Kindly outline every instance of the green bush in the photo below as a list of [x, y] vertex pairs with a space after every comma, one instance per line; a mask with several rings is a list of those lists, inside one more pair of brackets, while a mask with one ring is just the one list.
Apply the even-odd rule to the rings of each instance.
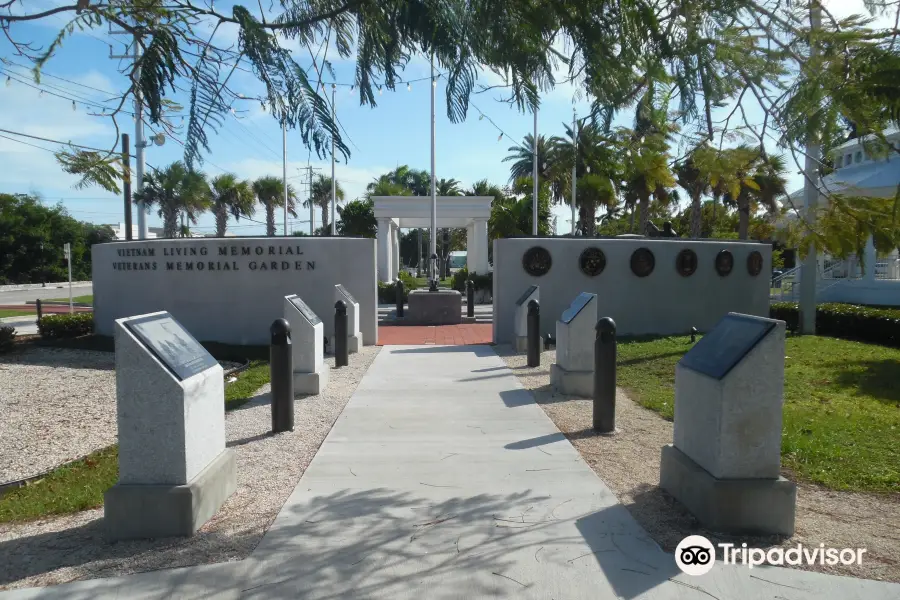
[[[384, 304], [396, 304], [396, 283], [390, 283], [378, 282], [378, 302]], [[402, 271], [399, 276], [404, 285], [403, 303], [408, 302], [408, 292], [420, 288], [414, 277]]]
[[[493, 273], [490, 272], [485, 275], [480, 275], [474, 272], [471, 276], [475, 290], [493, 290]], [[457, 271], [453, 276], [451, 286], [454, 289], [462, 293], [466, 293], [466, 281], [469, 277], [469, 271], [465, 267]]]
[[38, 323], [39, 332], [42, 338], [47, 339], [73, 338], [93, 334], [93, 314], [88, 312], [82, 312], [83, 313], [49, 315], [42, 317]]
[[[818, 304], [816, 316], [816, 334], [839, 338], [850, 339], [887, 346], [900, 347], [900, 309], [872, 307], [839, 303]], [[770, 317], [786, 321], [786, 328], [793, 332], [799, 328], [799, 310], [796, 303], [773, 303], [770, 309]]]
[[15, 328], [11, 326], [0, 326], [0, 354], [8, 352], [12, 350], [16, 333]]

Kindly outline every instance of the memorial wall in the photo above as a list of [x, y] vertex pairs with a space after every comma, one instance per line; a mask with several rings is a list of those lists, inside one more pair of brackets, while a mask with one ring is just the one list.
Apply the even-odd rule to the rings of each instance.
[[269, 327], [274, 320], [283, 316], [283, 304], [285, 295], [296, 294], [323, 320], [325, 336], [333, 335], [335, 285], [342, 284], [360, 304], [359, 326], [365, 346], [377, 342], [377, 292], [374, 238], [266, 238], [200, 238], [155, 240], [103, 244], [92, 247], [95, 330], [100, 335], [112, 335], [114, 319], [150, 312], [167, 310], [199, 340], [238, 344], [268, 345]]
[[714, 240], [634, 238], [516, 238], [495, 240], [493, 248], [493, 330], [495, 343], [513, 343], [517, 299], [532, 285], [540, 286], [541, 336], [554, 332], [556, 322], [578, 294], [584, 292], [597, 294], [598, 317], [611, 317], [616, 321], [618, 335], [664, 335], [689, 333], [691, 326], [706, 332], [729, 311], [768, 317], [771, 264], [771, 246], [763, 243]]

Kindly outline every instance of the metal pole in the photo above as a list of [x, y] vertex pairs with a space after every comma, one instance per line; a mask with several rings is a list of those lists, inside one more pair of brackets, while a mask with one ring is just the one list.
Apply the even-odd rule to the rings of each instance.
[[308, 193], [308, 198], [310, 214], [310, 236], [313, 236], [315, 233], [315, 207], [313, 202], [312, 191], [312, 169], [311, 165], [308, 165], [309, 188]]
[[534, 109], [534, 123], [533, 146], [533, 196], [532, 217], [533, 221], [532, 232], [534, 236], [538, 236], [538, 161], [539, 157], [538, 146], [538, 110], [536, 106]]
[[132, 231], [131, 188], [131, 170], [129, 140], [129, 134], [123, 133], [121, 137], [122, 151], [124, 216], [126, 233], [125, 237], [126, 241], [132, 241], [133, 236]]
[[36, 307], [37, 323], [39, 326], [42, 316], [42, 306], [41, 299], [36, 299], [35, 303]]
[[429, 278], [434, 282], [437, 275], [436, 270], [436, 241], [437, 237], [436, 204], [435, 154], [435, 97], [436, 81], [434, 71], [433, 54], [431, 60], [432, 87], [431, 90], [431, 201], [431, 221]]
[[292, 346], [290, 325], [285, 319], [281, 318], [275, 320], [270, 328], [270, 368], [272, 432], [277, 433], [294, 430], [294, 394], [292, 360]]
[[[817, 277], [818, 273], [818, 257], [814, 242], [810, 241], [807, 254], [801, 269], [799, 308], [801, 334], [815, 334]], [[818, 169], [820, 160], [821, 148], [816, 132], [810, 131], [807, 137], [805, 167], [805, 199], [807, 224], [811, 231], [815, 227], [819, 192], [817, 187]], [[816, 0], [810, 4], [810, 32], [812, 36], [821, 27], [821, 4]], [[819, 55], [817, 44], [813, 40], [810, 50], [810, 61], [814, 60]]]
[[538, 300], [531, 300], [528, 305], [527, 320], [527, 367], [536, 367], [540, 365], [541, 347], [539, 330], [540, 324], [540, 310]]
[[577, 155], [577, 112], [573, 108], [573, 156], [572, 179], [571, 217], [571, 233], [574, 238], [576, 231], [576, 170], [578, 158]]
[[616, 359], [617, 347], [615, 322], [610, 317], [603, 317], [595, 324], [596, 336], [594, 348], [594, 380], [593, 403], [593, 429], [600, 433], [615, 433], [616, 369]]
[[[335, 148], [334, 137], [332, 134], [332, 153], [331, 167], [332, 173], [331, 210], [331, 226], [330, 231], [332, 236], [336, 236], [336, 190], [335, 167]], [[335, 122], [335, 84], [332, 84], [332, 121]]]
[[[140, 34], [134, 34], [134, 58], [136, 67], [134, 73], [135, 90], [134, 94], [135, 116], [135, 149], [136, 153], [135, 176], [135, 186], [138, 193], [142, 192], [143, 188], [144, 162], [144, 151], [145, 147], [142, 116], [143, 106], [143, 98], [141, 90], [138, 84], [141, 76], [140, 59], [141, 55]], [[139, 202], [137, 207], [138, 231], [138, 240], [145, 240], [147, 236], [146, 209], [143, 202]]]
[[467, 317], [472, 318], [475, 316], [474, 311], [474, 284], [471, 279], [467, 279], [466, 283], [467, 299]]
[[342, 300], [338, 300], [335, 304], [335, 364], [336, 368], [349, 365], [348, 332], [348, 320], [346, 304]]
[[404, 290], [404, 285], [402, 280], [398, 278], [396, 282], [395, 290], [396, 294], [396, 317], [404, 317], [404, 302], [403, 298]]
[[284, 236], [288, 236], [288, 193], [287, 170], [287, 146], [286, 121], [282, 121], [283, 139], [283, 177], [284, 199], [284, 210], [283, 214], [284, 226]]
[[691, 327], [691, 341], [693, 344], [696, 340], [696, 336], [699, 330], [695, 327]]
[[72, 253], [71, 244], [67, 242], [66, 247], [66, 254], [68, 265], [69, 303], [69, 313], [74, 314], [73, 294], [72, 285]]

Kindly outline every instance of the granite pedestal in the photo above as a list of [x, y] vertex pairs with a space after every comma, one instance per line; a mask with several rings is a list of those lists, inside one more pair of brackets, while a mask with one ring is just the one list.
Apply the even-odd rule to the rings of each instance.
[[295, 395], [320, 394], [326, 387], [329, 379], [330, 367], [324, 360], [324, 327], [321, 320], [298, 295], [285, 296], [284, 307], [284, 315], [291, 328], [293, 375]]
[[[360, 331], [360, 309], [359, 304], [356, 300], [346, 289], [343, 285], [339, 284], [334, 286], [334, 304], [339, 300], [344, 302], [347, 308], [348, 326], [348, 350], [349, 354], [358, 353], [363, 344], [363, 340]], [[334, 352], [335, 344], [335, 339], [332, 334], [329, 344], [329, 348]]]
[[453, 290], [439, 289], [438, 291], [414, 290], [409, 293], [407, 323], [417, 325], [441, 325], [460, 324], [462, 320], [462, 296], [460, 292]]
[[550, 371], [551, 385], [560, 393], [590, 398], [593, 394], [595, 328], [597, 320], [597, 303], [595, 294], [581, 293], [572, 303], [556, 324], [556, 363], [551, 364]]
[[192, 535], [213, 515], [236, 488], [236, 471], [233, 453], [225, 447], [224, 418], [224, 380], [222, 367], [168, 313], [163, 312], [116, 320], [115, 330], [119, 481], [105, 493], [104, 516], [108, 537], [113, 540], [151, 538]]
[[[540, 290], [538, 285], [532, 285], [517, 299], [515, 307], [514, 324], [514, 345], [516, 352], [523, 353], [527, 351], [527, 324], [528, 304], [532, 299], [540, 302]], [[540, 338], [540, 344], [543, 349], [543, 338]]]
[[684, 504], [705, 525], [721, 532], [792, 535], [794, 529], [796, 491], [795, 484], [780, 477], [785, 339], [785, 322], [758, 317], [729, 313], [678, 362], [675, 373], [674, 445], [662, 450], [660, 485]]

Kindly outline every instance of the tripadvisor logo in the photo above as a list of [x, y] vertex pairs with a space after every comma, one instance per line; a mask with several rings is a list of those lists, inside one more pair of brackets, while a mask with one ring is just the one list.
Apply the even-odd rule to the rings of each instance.
[[[829, 565], [827, 566], [861, 564], [863, 555], [868, 551], [864, 548], [826, 548], [824, 543], [817, 546], [808, 547], [801, 544], [788, 548], [775, 547], [769, 549], [749, 548], [745, 542], [738, 547], [731, 543], [721, 543], [716, 545], [722, 550], [722, 563], [726, 565], [744, 565], [750, 568], [763, 565], [783, 566], [814, 565]], [[710, 571], [715, 563], [716, 557], [715, 546], [706, 538], [697, 534], [684, 538], [675, 549], [675, 562], [682, 572], [694, 576], [702, 575]]]

